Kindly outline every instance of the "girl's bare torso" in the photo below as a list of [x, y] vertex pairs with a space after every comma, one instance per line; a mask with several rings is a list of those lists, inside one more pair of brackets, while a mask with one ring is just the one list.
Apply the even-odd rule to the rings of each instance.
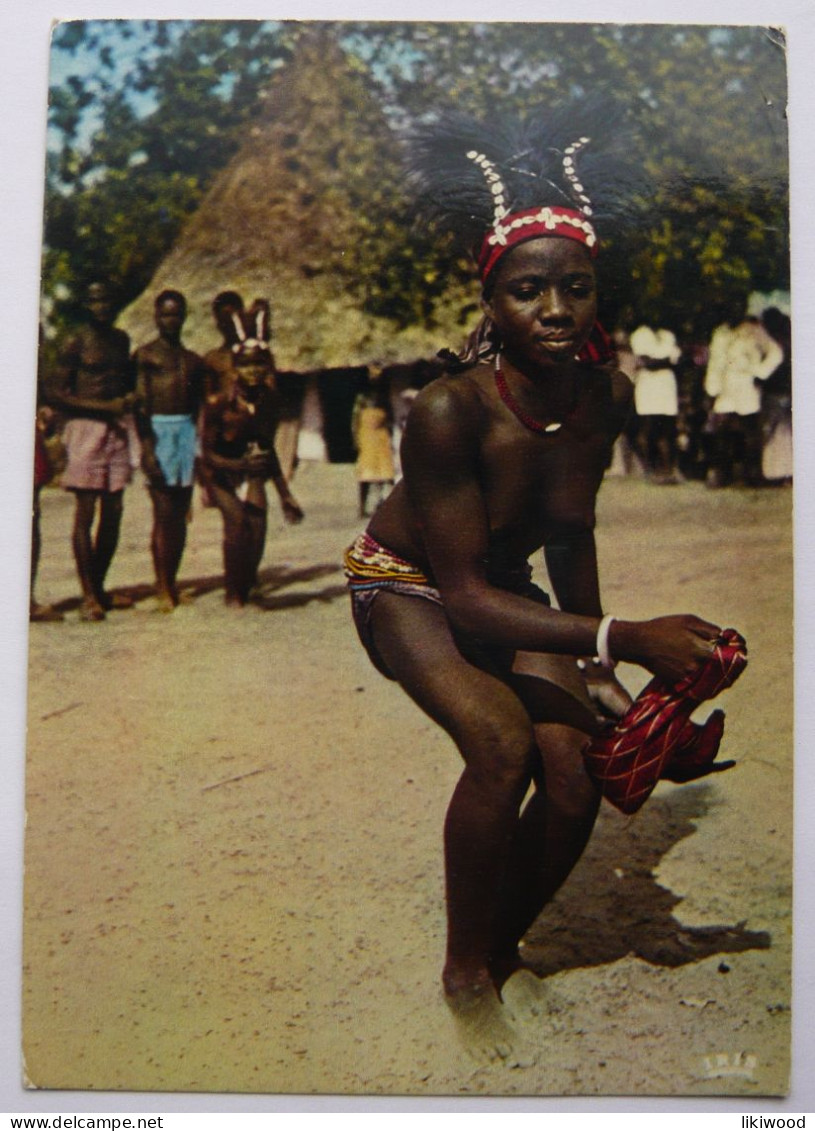
[[[507, 564], [525, 561], [551, 538], [563, 539], [594, 527], [595, 500], [630, 398], [630, 385], [627, 378], [615, 370], [581, 367], [570, 408], [556, 432], [535, 433], [514, 416], [498, 396], [492, 368], [484, 365], [462, 374], [441, 378], [421, 394], [421, 398], [432, 398], [443, 392], [453, 397], [462, 445], [449, 444], [448, 458], [467, 463], [483, 503], [484, 516], [488, 526], [489, 558]], [[410, 463], [423, 460], [423, 437], [412, 430], [409, 419], [402, 447], [405, 475], [372, 520], [368, 530], [378, 541], [420, 566], [430, 568], [429, 554], [422, 531], [422, 510], [425, 503], [411, 483]]]

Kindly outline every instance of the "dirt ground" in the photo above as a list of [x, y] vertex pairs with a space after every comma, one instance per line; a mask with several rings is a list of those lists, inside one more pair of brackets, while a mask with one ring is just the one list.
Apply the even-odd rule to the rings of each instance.
[[[352, 468], [306, 464], [293, 484], [308, 517], [301, 527], [285, 528], [274, 513], [264, 561], [262, 603], [237, 613], [222, 604], [219, 515], [196, 504], [181, 580], [196, 598], [170, 616], [155, 612], [148, 552], [149, 500], [140, 482], [128, 490], [121, 546], [108, 580], [138, 597], [136, 607], [95, 626], [79, 622], [70, 539], [72, 500], [57, 489], [45, 492], [38, 596], [67, 610], [65, 624], [31, 626], [25, 903], [24, 1048], [28, 1080], [39, 1088], [139, 1091], [444, 1095], [780, 1095], [788, 1086], [790, 1017], [792, 726], [791, 494], [786, 490], [708, 492], [697, 483], [669, 488], [611, 478], [602, 491], [598, 540], [606, 607], [623, 617], [689, 610], [742, 631], [749, 643], [750, 667], [720, 702], [729, 715], [723, 754], [739, 761], [734, 770], [688, 786], [661, 785], [638, 815], [626, 818], [604, 804], [593, 841], [577, 869], [528, 937], [527, 957], [546, 978], [552, 1011], [525, 1026], [538, 1063], [514, 1069], [472, 1064], [459, 1047], [439, 989], [444, 923], [441, 833], [444, 811], [459, 769], [453, 746], [393, 685], [375, 673], [351, 629], [339, 558], [359, 528]], [[646, 676], [629, 668], [622, 676], [637, 691]]]

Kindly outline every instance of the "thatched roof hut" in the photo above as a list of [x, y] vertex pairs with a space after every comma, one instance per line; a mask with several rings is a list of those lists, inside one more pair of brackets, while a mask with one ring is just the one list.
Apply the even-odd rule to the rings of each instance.
[[363, 69], [340, 49], [329, 31], [319, 28], [302, 38], [296, 57], [271, 82], [243, 146], [219, 176], [142, 295], [124, 311], [119, 321], [136, 345], [153, 336], [153, 298], [166, 286], [184, 291], [190, 307], [184, 340], [201, 353], [218, 343], [210, 310], [212, 297], [223, 289], [237, 290], [249, 302], [262, 295], [272, 303], [275, 354], [280, 367], [292, 370], [404, 361], [434, 354], [439, 347], [450, 344], [449, 335], [418, 328], [399, 330], [392, 322], [366, 314], [358, 283], [367, 271], [376, 271], [376, 263], [359, 259], [372, 236], [368, 205], [375, 195], [398, 188], [398, 178], [387, 181], [387, 171], [399, 169], [397, 145]]

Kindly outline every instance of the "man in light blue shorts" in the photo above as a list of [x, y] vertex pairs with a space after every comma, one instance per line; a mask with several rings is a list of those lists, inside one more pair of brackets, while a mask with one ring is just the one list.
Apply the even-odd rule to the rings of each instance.
[[204, 367], [201, 357], [181, 345], [181, 331], [186, 315], [186, 300], [179, 291], [162, 291], [155, 301], [155, 317], [160, 336], [135, 352], [139, 406], [138, 421], [142, 447], [142, 468], [148, 480], [154, 515], [151, 548], [155, 570], [158, 607], [162, 612], [171, 612], [179, 602], [177, 575], [186, 541], [186, 531], [193, 486], [196, 449], [196, 423], [204, 392]]

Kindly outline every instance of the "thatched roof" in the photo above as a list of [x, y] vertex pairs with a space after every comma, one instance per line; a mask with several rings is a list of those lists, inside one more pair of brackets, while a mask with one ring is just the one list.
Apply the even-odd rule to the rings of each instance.
[[420, 328], [399, 331], [391, 322], [366, 315], [350, 284], [346, 266], [354, 253], [366, 202], [375, 191], [382, 192], [383, 169], [396, 168], [399, 159], [394, 138], [357, 63], [347, 58], [329, 35], [316, 33], [303, 39], [295, 59], [273, 79], [246, 140], [229, 165], [221, 173], [142, 295], [124, 311], [118, 322], [138, 345], [154, 335], [153, 299], [166, 286], [184, 291], [190, 306], [184, 341], [200, 353], [219, 343], [211, 315], [211, 299], [222, 289], [238, 290], [248, 303], [260, 296], [271, 301], [275, 353], [280, 367], [299, 370], [429, 357], [450, 340]]

